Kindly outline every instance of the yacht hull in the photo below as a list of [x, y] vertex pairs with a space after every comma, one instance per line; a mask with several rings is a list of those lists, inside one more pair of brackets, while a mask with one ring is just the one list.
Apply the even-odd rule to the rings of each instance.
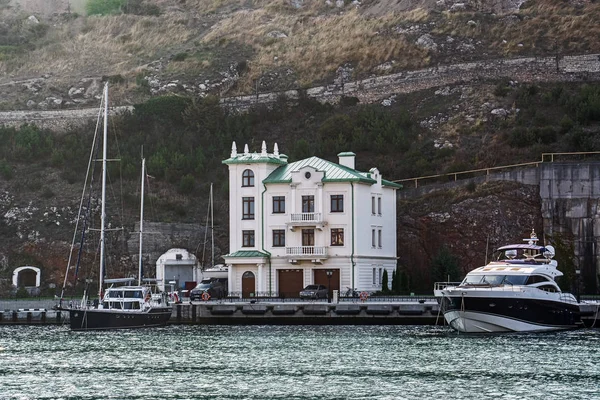
[[538, 299], [512, 298], [482, 297], [474, 297], [462, 296], [460, 297], [444, 297], [443, 304], [445, 321], [454, 329], [460, 332], [471, 333], [514, 332], [542, 332], [574, 329], [581, 326], [580, 310], [578, 304], [556, 301], [549, 301]]
[[166, 325], [172, 314], [172, 309], [169, 307], [153, 308], [148, 311], [124, 311], [112, 309], [65, 309], [69, 312], [70, 328], [75, 331], [98, 330], [131, 329], [135, 328], [154, 327], [166, 326]]

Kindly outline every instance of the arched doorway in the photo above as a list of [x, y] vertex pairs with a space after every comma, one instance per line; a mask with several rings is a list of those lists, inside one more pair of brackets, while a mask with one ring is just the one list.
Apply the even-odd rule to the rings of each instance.
[[251, 297], [255, 296], [255, 275], [254, 273], [250, 271], [245, 271], [242, 277], [242, 297], [244, 298]]
[[12, 282], [15, 287], [39, 287], [40, 285], [41, 277], [40, 268], [35, 267], [31, 266], [23, 266], [16, 268], [13, 272], [13, 277]]

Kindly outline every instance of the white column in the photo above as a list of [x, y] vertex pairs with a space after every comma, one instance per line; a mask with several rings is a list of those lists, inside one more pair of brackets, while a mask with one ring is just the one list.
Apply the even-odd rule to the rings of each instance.
[[233, 289], [234, 287], [233, 276], [234, 276], [233, 271], [233, 266], [234, 265], [230, 264], [228, 266], [227, 264], [228, 272], [228, 293], [230, 293], [234, 291]]
[[316, 212], [321, 213], [322, 217], [321, 218], [323, 221], [324, 217], [324, 201], [323, 197], [324, 195], [323, 186], [322, 182], [318, 182], [320, 183], [317, 183], [317, 196], [316, 203], [318, 204], [315, 204]]
[[263, 292], [265, 291], [264, 272], [264, 264], [258, 264], [257, 283], [256, 291], [259, 292]]
[[291, 205], [290, 210], [286, 210], [289, 214], [297, 212], [296, 207], [296, 195], [297, 197], [296, 190], [296, 184], [291, 184]]

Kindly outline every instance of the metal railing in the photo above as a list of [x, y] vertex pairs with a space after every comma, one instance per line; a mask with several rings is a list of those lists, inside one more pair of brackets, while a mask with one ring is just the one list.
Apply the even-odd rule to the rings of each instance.
[[566, 156], [600, 156], [600, 152], [562, 152], [560, 153], [542, 153], [542, 157], [540, 161], [527, 162], [494, 167], [483, 168], [463, 171], [417, 177], [395, 180], [391, 181], [396, 183], [409, 182], [414, 182], [414, 186], [415, 188], [419, 187], [419, 182], [427, 180], [436, 180], [440, 178], [449, 177], [456, 181], [461, 177], [460, 179], [464, 179], [464, 175], [484, 173], [488, 175], [492, 172], [505, 169], [510, 169], [531, 166], [539, 167], [539, 164], [546, 162], [557, 162], [556, 158]]

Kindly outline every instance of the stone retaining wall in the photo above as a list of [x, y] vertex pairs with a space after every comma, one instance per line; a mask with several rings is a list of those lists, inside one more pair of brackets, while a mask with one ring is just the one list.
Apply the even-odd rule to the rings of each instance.
[[[408, 93], [431, 88], [455, 84], [497, 79], [505, 77], [519, 82], [547, 82], [596, 81], [600, 80], [600, 54], [595, 54], [554, 57], [531, 57], [480, 61], [447, 65], [443, 65], [360, 80], [310, 88], [306, 90], [306, 95], [319, 101], [335, 103], [343, 96], [352, 96], [357, 98], [363, 103], [370, 103], [382, 101], [388, 97], [398, 93]], [[43, 111], [22, 111], [0, 112], [0, 125], [15, 126], [28, 123], [56, 130], [64, 130], [73, 125], [84, 123], [97, 117], [97, 108], [88, 109]], [[244, 111], [257, 104], [269, 104], [274, 102], [281, 96], [291, 99], [299, 99], [300, 90], [289, 90], [282, 92], [261, 93], [256, 95], [225, 97], [220, 100], [223, 106], [236, 111]], [[131, 111], [132, 107], [115, 107], [112, 112], [127, 109]]]

